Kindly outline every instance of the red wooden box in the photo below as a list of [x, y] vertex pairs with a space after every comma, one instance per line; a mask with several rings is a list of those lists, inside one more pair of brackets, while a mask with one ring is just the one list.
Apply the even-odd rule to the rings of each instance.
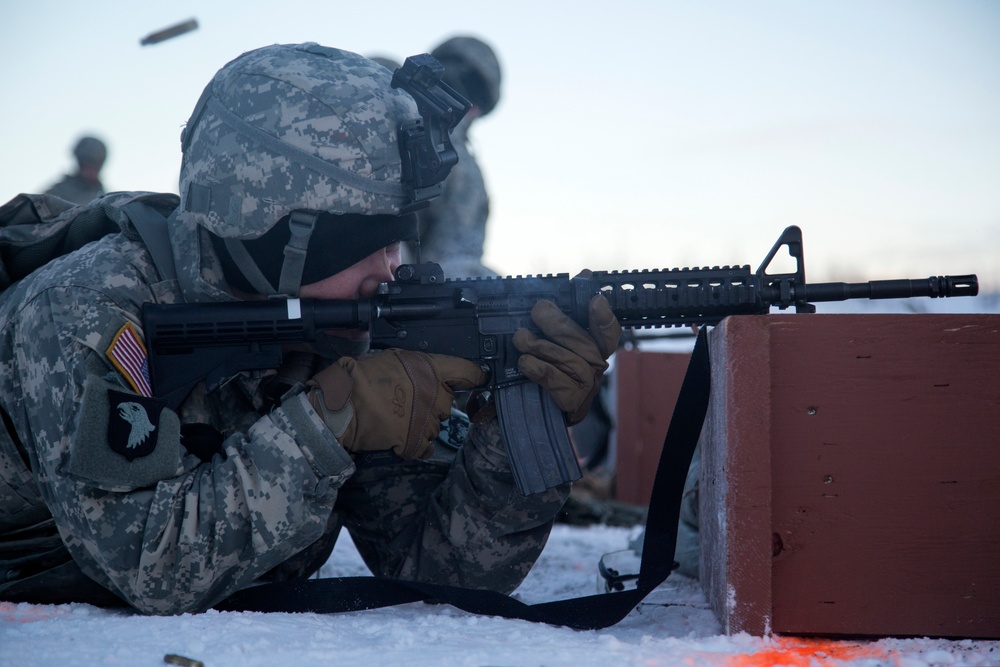
[[664, 439], [678, 394], [690, 359], [690, 353], [652, 352], [635, 349], [621, 349], [616, 353], [614, 370], [616, 402], [615, 432], [616, 448], [615, 498], [620, 501], [644, 506], [648, 505]]
[[1000, 638], [1000, 315], [814, 315], [733, 316], [711, 331], [712, 395], [702, 439], [701, 522], [703, 588], [727, 632], [839, 635], [910, 635]]

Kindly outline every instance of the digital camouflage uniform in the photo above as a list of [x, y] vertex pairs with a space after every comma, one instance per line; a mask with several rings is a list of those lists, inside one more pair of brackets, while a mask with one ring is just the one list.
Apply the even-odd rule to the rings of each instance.
[[[395, 129], [402, 118], [416, 116], [415, 105], [403, 92], [387, 93], [389, 72], [355, 55], [313, 45], [265, 47], [237, 58], [218, 73], [199, 102], [185, 132], [180, 204], [167, 223], [177, 280], [155, 264], [121, 207], [134, 196], [167, 215], [177, 204], [176, 196], [116, 193], [95, 202], [122, 230], [54, 261], [5, 291], [0, 304], [0, 396], [5, 428], [0, 430], [0, 600], [109, 602], [108, 591], [144, 613], [169, 614], [205, 609], [256, 580], [301, 577], [318, 568], [331, 549], [340, 526], [346, 525], [370, 568], [379, 575], [511, 592], [521, 582], [542, 549], [567, 489], [525, 497], [516, 490], [495, 421], [471, 426], [461, 447], [440, 443], [462, 433], [461, 421], [452, 420], [430, 460], [405, 462], [389, 454], [365, 452], [354, 459], [334, 438], [298, 386], [274, 410], [264, 411], [259, 381], [244, 373], [209, 396], [199, 384], [176, 413], [142, 388], [144, 377], [118, 354], [142, 340], [141, 304], [231, 300], [208, 232], [251, 238], [294, 207], [351, 212], [398, 212], [403, 200]], [[183, 445], [218, 437], [215, 456], [193, 455]], [[276, 192], [296, 193], [295, 204], [253, 195], [277, 184]], [[347, 141], [349, 158], [331, 155], [329, 146]], [[365, 155], [398, 156], [385, 162], [366, 162]], [[281, 103], [259, 106], [270, 94]]]

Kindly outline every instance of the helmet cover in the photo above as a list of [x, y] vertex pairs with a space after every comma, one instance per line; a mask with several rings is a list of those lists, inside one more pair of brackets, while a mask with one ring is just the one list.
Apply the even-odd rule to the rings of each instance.
[[205, 89], [182, 135], [180, 189], [182, 214], [221, 238], [250, 239], [260, 237], [291, 211], [301, 209], [338, 214], [397, 215], [409, 201], [403, 184], [397, 132], [402, 121], [420, 117], [412, 97], [390, 86], [391, 74], [386, 68], [355, 53], [308, 43], [267, 46], [241, 55], [221, 69]]

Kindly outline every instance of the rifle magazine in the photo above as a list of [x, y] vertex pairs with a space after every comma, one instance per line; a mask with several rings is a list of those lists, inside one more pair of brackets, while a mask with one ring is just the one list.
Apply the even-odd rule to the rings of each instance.
[[576, 455], [570, 440], [562, 412], [543, 388], [532, 382], [523, 382], [496, 389], [494, 393], [501, 432], [507, 449], [508, 459], [518, 488], [523, 495], [531, 495], [579, 479], [582, 475]]

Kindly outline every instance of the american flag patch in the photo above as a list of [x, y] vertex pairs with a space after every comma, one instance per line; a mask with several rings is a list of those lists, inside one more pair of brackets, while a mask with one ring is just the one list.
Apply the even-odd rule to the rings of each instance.
[[152, 393], [146, 349], [133, 324], [127, 322], [116, 334], [106, 353], [108, 357], [129, 383], [135, 392], [145, 397], [151, 397]]

